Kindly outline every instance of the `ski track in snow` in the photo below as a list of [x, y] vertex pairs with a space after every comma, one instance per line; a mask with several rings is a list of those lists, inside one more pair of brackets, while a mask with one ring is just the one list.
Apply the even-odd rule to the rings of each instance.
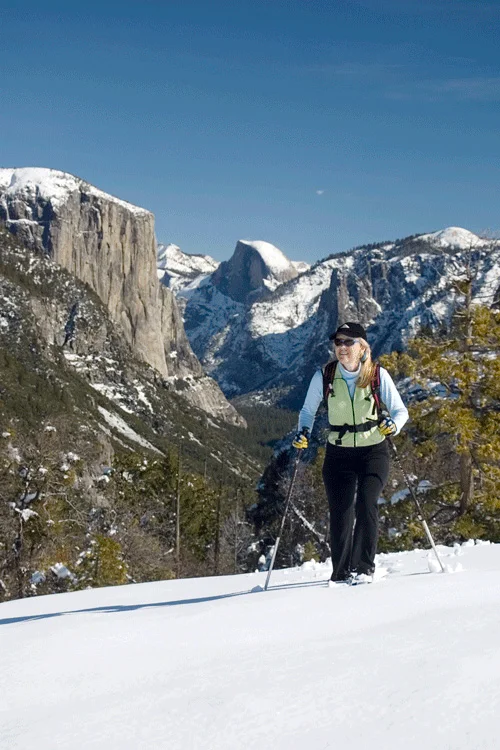
[[486, 750], [497, 748], [500, 710], [500, 645], [498, 637], [500, 580], [500, 545], [468, 545], [438, 549], [449, 568], [464, 567], [454, 575], [429, 573], [427, 550], [379, 556], [378, 562], [390, 572], [379, 584], [329, 589], [324, 582], [330, 573], [327, 565], [310, 563], [298, 568], [273, 572], [269, 592], [251, 593], [252, 588], [264, 584], [266, 573], [149, 583], [14, 601], [0, 604], [0, 641], [2, 652], [0, 691], [0, 749], [45, 750], [56, 748], [157, 748], [229, 750], [268, 748], [275, 750], [345, 748], [352, 750]]

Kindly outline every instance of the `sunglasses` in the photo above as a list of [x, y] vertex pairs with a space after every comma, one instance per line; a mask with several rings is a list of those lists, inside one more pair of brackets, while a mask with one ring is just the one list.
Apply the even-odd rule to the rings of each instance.
[[335, 338], [334, 341], [335, 346], [339, 347], [340, 346], [344, 346], [351, 347], [356, 343], [358, 343], [358, 339], [351, 339], [349, 338], [345, 339], [339, 338]]

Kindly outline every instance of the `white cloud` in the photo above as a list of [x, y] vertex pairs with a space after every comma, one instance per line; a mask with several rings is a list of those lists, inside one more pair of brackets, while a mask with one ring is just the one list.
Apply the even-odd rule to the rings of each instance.
[[316, 189], [316, 194], [319, 195], [325, 194], [323, 193], [326, 192], [322, 189], [318, 189], [317, 191]]

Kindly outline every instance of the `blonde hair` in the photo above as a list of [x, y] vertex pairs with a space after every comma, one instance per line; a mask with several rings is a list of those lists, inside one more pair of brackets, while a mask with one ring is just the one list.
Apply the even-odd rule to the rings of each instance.
[[366, 340], [359, 338], [359, 342], [363, 350], [360, 373], [357, 384], [358, 387], [363, 388], [369, 386], [375, 374], [375, 364], [372, 359], [370, 346]]

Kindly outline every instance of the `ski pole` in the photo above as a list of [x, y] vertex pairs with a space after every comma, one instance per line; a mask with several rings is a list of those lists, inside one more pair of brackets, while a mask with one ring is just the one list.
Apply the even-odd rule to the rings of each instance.
[[427, 523], [423, 515], [422, 508], [408, 476], [399, 457], [399, 455], [395, 445], [390, 437], [386, 437], [391, 448], [397, 463], [403, 475], [405, 482], [417, 508], [417, 517], [422, 524], [442, 572], [444, 573], [445, 569], [438, 554], [434, 541]]
[[287, 495], [279, 532], [275, 542], [270, 565], [267, 575], [264, 590], [266, 592], [274, 565], [279, 544], [281, 535], [282, 534], [286, 517], [296, 477], [301, 454], [301, 449], [299, 449], [294, 463], [294, 467]]

